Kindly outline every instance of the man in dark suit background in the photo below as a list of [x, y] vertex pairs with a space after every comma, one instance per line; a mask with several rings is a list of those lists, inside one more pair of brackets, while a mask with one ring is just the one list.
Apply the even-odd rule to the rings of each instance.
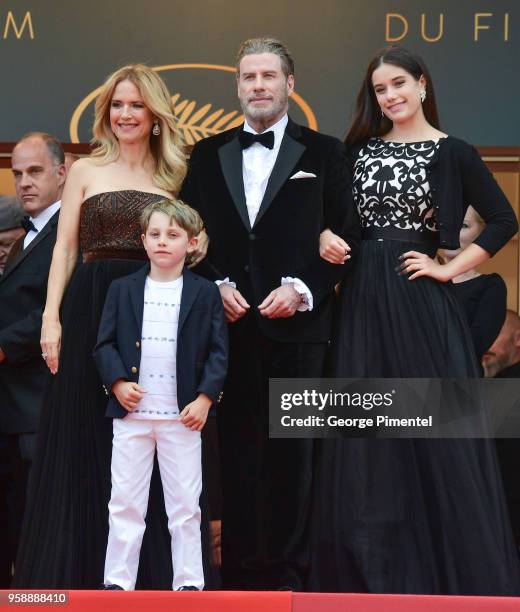
[[64, 153], [58, 140], [45, 133], [34, 132], [25, 136], [15, 146], [12, 153], [12, 167], [17, 195], [22, 203], [26, 215], [23, 221], [26, 233], [16, 241], [11, 250], [0, 283], [0, 433], [7, 436], [10, 462], [10, 488], [8, 499], [11, 522], [9, 532], [11, 557], [14, 561], [25, 500], [25, 492], [29, 470], [34, 456], [36, 432], [45, 389], [48, 379], [48, 370], [41, 355], [40, 342], [41, 317], [46, 297], [47, 281], [56, 235], [61, 195], [65, 179]]
[[230, 330], [230, 362], [222, 405], [218, 414], [221, 441], [223, 482], [222, 567], [224, 584], [227, 588], [262, 589], [302, 589], [308, 564], [308, 524], [312, 477], [312, 440], [268, 440], [268, 381], [270, 377], [322, 377], [326, 351], [330, 337], [335, 286], [345, 269], [327, 263], [319, 257], [319, 236], [322, 229], [334, 227], [351, 244], [357, 240], [357, 217], [352, 206], [350, 183], [343, 147], [339, 141], [296, 124], [288, 117], [288, 99], [294, 88], [294, 63], [287, 49], [275, 39], [252, 39], [242, 44], [237, 57], [238, 96], [245, 116], [244, 126], [201, 141], [194, 148], [181, 197], [201, 213], [210, 241], [207, 259], [202, 265], [207, 275], [218, 282]]
[[21, 223], [23, 216], [23, 210], [19, 201], [15, 196], [0, 196], [0, 275], [2, 274], [9, 254], [11, 249], [14, 244], [24, 233]]
[[[15, 196], [1, 196], [0, 201], [0, 275], [2, 274], [10, 251], [13, 245], [24, 233], [21, 223], [23, 216], [23, 211], [19, 202]], [[7, 534], [9, 530], [9, 516], [7, 500], [7, 492], [11, 486], [10, 477], [10, 465], [8, 453], [8, 438], [0, 433], [0, 534]], [[0, 588], [8, 588], [11, 581], [11, 573], [12, 557], [10, 547], [3, 545], [0, 549]]]

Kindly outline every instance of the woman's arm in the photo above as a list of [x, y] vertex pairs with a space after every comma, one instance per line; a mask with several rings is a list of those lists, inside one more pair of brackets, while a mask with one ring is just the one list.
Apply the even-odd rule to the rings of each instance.
[[460, 153], [461, 174], [464, 203], [472, 205], [485, 222], [486, 226], [482, 232], [475, 239], [474, 243], [487, 251], [491, 257], [504, 246], [514, 235], [518, 230], [518, 223], [514, 212], [507, 198], [491, 173], [474, 148], [468, 145]]
[[436, 259], [432, 259], [426, 254], [416, 251], [409, 251], [401, 255], [402, 263], [400, 267], [400, 274], [411, 274], [408, 280], [413, 280], [422, 276], [428, 276], [441, 282], [446, 282], [451, 280], [457, 276], [477, 266], [490, 258], [490, 254], [486, 250], [474, 243], [472, 243], [446, 264], [439, 264]]
[[460, 169], [464, 203], [472, 205], [486, 223], [486, 227], [471, 244], [445, 265], [441, 265], [424, 254], [412, 250], [402, 255], [401, 273], [411, 274], [409, 281], [424, 276], [428, 276], [442, 282], [446, 282], [472, 269], [491, 257], [510, 240], [519, 228], [513, 209], [491, 173], [474, 148], [465, 144], [460, 153]]
[[81, 205], [83, 201], [85, 190], [85, 175], [89, 162], [85, 160], [79, 160], [72, 167], [67, 178], [62, 198], [56, 241], [49, 273], [46, 302], [42, 317], [41, 345], [42, 353], [51, 372], [55, 374], [58, 370], [59, 355], [61, 342], [61, 327], [59, 317], [59, 312], [62, 298], [77, 261], [79, 241], [79, 222]]

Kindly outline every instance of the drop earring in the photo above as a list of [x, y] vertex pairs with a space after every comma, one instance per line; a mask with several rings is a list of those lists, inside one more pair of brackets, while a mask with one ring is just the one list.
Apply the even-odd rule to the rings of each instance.
[[421, 103], [425, 103], [424, 102], [426, 98], [426, 92], [423, 88], [423, 90], [421, 90], [419, 96], [420, 94]]
[[161, 134], [161, 130], [160, 126], [158, 122], [155, 122], [153, 127], [152, 132], [154, 136], [158, 136]]

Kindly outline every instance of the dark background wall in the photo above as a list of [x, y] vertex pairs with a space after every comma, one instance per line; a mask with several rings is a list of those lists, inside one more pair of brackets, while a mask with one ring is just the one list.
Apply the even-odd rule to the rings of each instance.
[[[248, 37], [269, 34], [283, 39], [296, 58], [296, 90], [313, 111], [319, 130], [341, 137], [345, 133], [359, 84], [372, 52], [387, 43], [387, 37], [400, 37], [407, 23], [408, 33], [399, 41], [423, 55], [433, 74], [444, 130], [479, 145], [511, 146], [520, 144], [520, 1], [514, 0], [316, 0], [116, 0], [8, 0], [0, 3], [0, 65], [2, 80], [0, 142], [16, 141], [27, 130], [39, 129], [52, 132], [64, 141], [71, 141], [71, 119], [76, 108], [117, 66], [140, 60], [154, 66], [194, 63], [232, 66], [239, 41]], [[232, 73], [213, 70], [187, 69], [162, 71], [172, 94], [179, 94], [178, 101], [194, 101], [193, 112], [208, 104], [212, 105], [205, 116], [221, 108], [227, 113], [238, 110]], [[88, 104], [78, 123], [78, 139], [84, 143], [90, 139], [92, 104]], [[293, 112], [299, 121], [308, 120], [297, 105]], [[439, 38], [441, 13], [443, 17], [442, 35], [437, 41], [427, 42], [424, 37]], [[421, 15], [424, 15], [425, 37], [421, 32]]]

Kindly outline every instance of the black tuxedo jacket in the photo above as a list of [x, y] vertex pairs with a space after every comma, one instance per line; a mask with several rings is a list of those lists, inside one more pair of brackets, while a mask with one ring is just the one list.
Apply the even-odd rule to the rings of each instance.
[[[183, 283], [177, 335], [177, 393], [179, 412], [200, 393], [208, 395], [214, 402], [218, 401], [227, 371], [228, 349], [228, 339], [222, 303], [217, 286], [185, 269], [183, 273]], [[94, 358], [106, 392], [109, 396], [106, 416], [120, 418], [128, 414], [110, 391], [114, 383], [119, 379], [138, 382], [139, 372], [145, 282], [149, 269], [147, 265], [134, 274], [115, 280], [110, 286], [102, 315], [96, 346], [94, 350]]]
[[0, 429], [6, 433], [24, 433], [37, 431], [44, 391], [49, 379], [49, 372], [41, 355], [40, 341], [41, 329], [41, 317], [46, 298], [48, 276], [56, 235], [59, 211], [51, 218], [26, 249], [22, 250], [24, 237], [20, 238], [14, 245], [3, 274], [0, 278], [0, 346], [8, 358], [0, 366]]
[[[288, 342], [326, 342], [330, 335], [335, 284], [342, 278], [347, 266], [329, 264], [319, 257], [319, 234], [326, 227], [341, 235], [355, 248], [359, 240], [359, 223], [352, 199], [350, 178], [343, 145], [336, 139], [295, 124], [289, 120], [254, 226], [250, 226], [246, 205], [242, 171], [242, 150], [237, 136], [241, 128], [225, 132], [198, 142], [193, 149], [188, 173], [181, 192], [181, 198], [200, 212], [210, 239], [207, 258], [197, 271], [214, 280], [230, 277], [252, 308], [245, 317], [254, 317], [262, 334], [275, 341]], [[298, 277], [312, 290], [314, 311], [296, 312], [293, 317], [273, 320], [262, 317], [256, 308], [272, 290], [279, 287], [283, 276]], [[238, 334], [247, 323], [245, 318], [233, 324], [233, 332]], [[290, 178], [299, 171], [315, 175], [307, 178]]]

